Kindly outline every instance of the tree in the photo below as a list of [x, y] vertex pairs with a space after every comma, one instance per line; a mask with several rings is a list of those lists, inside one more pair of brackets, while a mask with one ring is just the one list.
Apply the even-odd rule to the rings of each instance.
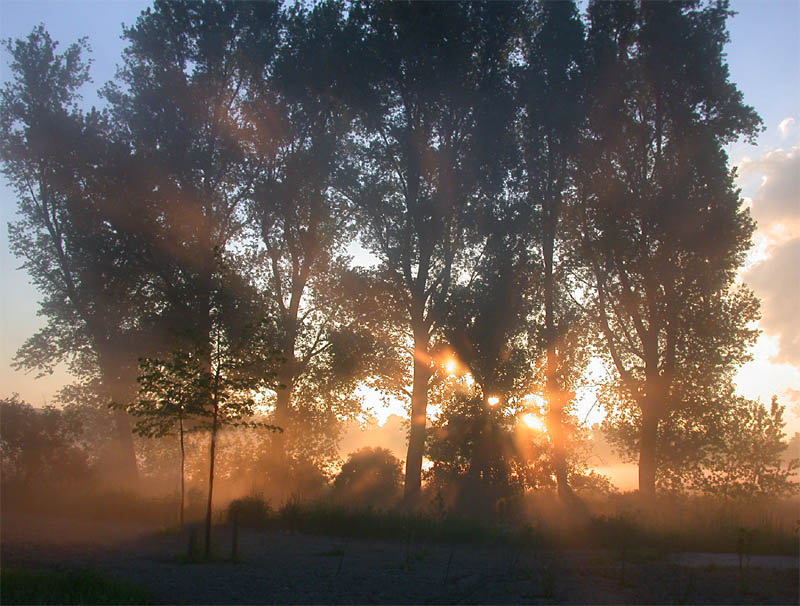
[[560, 227], [566, 205], [572, 200], [573, 181], [579, 148], [579, 135], [584, 125], [584, 32], [574, 2], [538, 2], [531, 5], [522, 40], [523, 63], [517, 77], [519, 146], [522, 158], [519, 185], [530, 207], [537, 210], [536, 221], [531, 227], [531, 239], [541, 251], [544, 314], [542, 335], [546, 358], [545, 381], [545, 397], [548, 403], [548, 427], [554, 446], [554, 466], [558, 481], [559, 494], [568, 495], [566, 452], [567, 448], [563, 416], [568, 397], [562, 367], [571, 354], [565, 351], [566, 339], [560, 338], [575, 309], [569, 309], [572, 285], [567, 283], [564, 270], [557, 267], [563, 265], [570, 245], [564, 238], [570, 232]]
[[[336, 370], [328, 364], [331, 349], [347, 323], [340, 305], [342, 297], [337, 292], [348, 262], [341, 251], [351, 233], [351, 217], [345, 201], [332, 187], [337, 166], [342, 162], [343, 140], [351, 122], [342, 100], [343, 92], [336, 64], [345, 52], [342, 5], [328, 1], [307, 9], [297, 3], [282, 16], [282, 40], [276, 54], [267, 65], [261, 80], [253, 84], [253, 94], [247, 101], [247, 110], [258, 126], [251, 137], [257, 172], [248, 209], [260, 242], [263, 289], [279, 323], [280, 347], [287, 359], [279, 371], [280, 386], [275, 399], [274, 422], [292, 431], [278, 437], [276, 452], [279, 468], [290, 468], [290, 450], [303, 450], [305, 456], [332, 458], [333, 441], [321, 439], [324, 434], [335, 434], [337, 418], [354, 414], [353, 399], [343, 394], [326, 393], [324, 375]], [[307, 440], [309, 433], [316, 433], [316, 440]]]
[[184, 523], [185, 499], [185, 435], [188, 428], [187, 424], [204, 414], [207, 403], [207, 393], [203, 386], [204, 382], [196, 379], [203, 374], [200, 368], [201, 362], [191, 352], [179, 351], [174, 352], [171, 360], [164, 361], [153, 358], [144, 358], [140, 360], [139, 397], [127, 406], [127, 412], [138, 419], [133, 428], [135, 434], [148, 438], [162, 438], [171, 434], [177, 428], [180, 451], [180, 499], [179, 522], [181, 529]]
[[479, 192], [499, 177], [492, 161], [505, 132], [507, 94], [506, 63], [510, 49], [510, 38], [518, 8], [507, 4], [420, 3], [367, 3], [354, 5], [349, 16], [360, 29], [358, 68], [364, 80], [355, 82], [359, 89], [357, 109], [363, 146], [355, 158], [356, 170], [346, 192], [358, 207], [364, 231], [363, 241], [380, 260], [379, 273], [391, 286], [406, 313], [406, 335], [413, 363], [410, 434], [406, 465], [405, 494], [407, 503], [413, 504], [419, 496], [427, 414], [427, 391], [432, 372], [430, 344], [438, 326], [441, 307], [465, 260], [471, 255], [469, 228]]
[[15, 483], [20, 487], [27, 486], [37, 482], [56, 484], [64, 482], [73, 482], [90, 479], [94, 470], [85, 450], [78, 444], [77, 433], [64, 412], [50, 405], [39, 410], [20, 400], [16, 393], [10, 397], [0, 400], [0, 415], [2, 422], [0, 429], [0, 452], [2, 464], [2, 477], [5, 492], [11, 488], [8, 484]]
[[[24, 40], [5, 43], [12, 58], [11, 70], [16, 78], [4, 87], [0, 104], [0, 151], [4, 174], [18, 195], [18, 221], [9, 225], [10, 247], [30, 276], [42, 297], [41, 312], [48, 324], [23, 344], [14, 360], [17, 368], [49, 372], [58, 362], [67, 361], [73, 373], [87, 380], [95, 380], [107, 400], [125, 401], [135, 379], [135, 356], [141, 349], [143, 326], [136, 320], [136, 312], [144, 307], [142, 272], [127, 252], [125, 234], [130, 225], [129, 208], [117, 206], [117, 192], [125, 189], [127, 178], [108, 167], [125, 157], [125, 151], [109, 141], [107, 117], [93, 110], [86, 115], [78, 109], [79, 90], [89, 79], [89, 65], [81, 58], [88, 45], [83, 39], [60, 54], [56, 52], [57, 44], [40, 25]], [[118, 444], [119, 480], [125, 485], [137, 476], [129, 419], [120, 410], [115, 417]]]
[[785, 440], [783, 413], [785, 408], [778, 404], [777, 397], [773, 397], [769, 409], [759, 402], [733, 396], [730, 404], [725, 411], [721, 430], [712, 435], [705, 448], [705, 455], [700, 464], [695, 467], [689, 484], [692, 488], [713, 494], [721, 494], [727, 497], [786, 496], [797, 493], [800, 486], [795, 479], [800, 468], [800, 458], [789, 459], [784, 466], [782, 459], [788, 445]]
[[723, 52], [728, 12], [725, 2], [703, 7], [696, 3], [594, 3], [589, 8], [590, 87], [592, 98], [580, 175], [582, 253], [592, 274], [593, 315], [618, 379], [608, 424], [627, 427], [616, 434], [619, 443], [639, 454], [639, 489], [647, 495], [654, 492], [658, 475], [659, 450], [665, 447], [665, 433], [680, 433], [679, 418], [689, 423], [724, 394], [734, 369], [745, 360], [756, 332], [747, 327], [757, 317], [758, 303], [749, 291], [734, 288], [735, 273], [750, 245], [753, 224], [734, 186], [723, 145], [741, 135], [754, 136], [760, 121], [754, 111], [742, 103], [741, 94], [729, 80]]
[[211, 304], [216, 251], [223, 251], [238, 238], [246, 221], [243, 204], [252, 191], [254, 172], [246, 145], [252, 125], [242, 108], [248, 85], [260, 63], [250, 58], [269, 56], [277, 42], [278, 3], [158, 2], [124, 32], [128, 42], [118, 84], [110, 84], [102, 91], [110, 103], [116, 137], [131, 150], [131, 164], [144, 186], [131, 194], [142, 222], [136, 227], [137, 255], [150, 277], [147, 287], [161, 340], [161, 351], [171, 351], [176, 333], [186, 337], [186, 350], [195, 351], [198, 340], [208, 340], [211, 333]]

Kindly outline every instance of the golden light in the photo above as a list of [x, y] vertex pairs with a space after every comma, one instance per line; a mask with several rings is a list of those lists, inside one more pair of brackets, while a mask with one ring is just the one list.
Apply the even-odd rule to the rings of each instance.
[[499, 397], [495, 396], [489, 396], [487, 399], [487, 403], [491, 406], [495, 406], [495, 405], [499, 404], [500, 400]]
[[521, 416], [522, 422], [530, 428], [539, 431], [545, 431], [545, 427], [540, 418], [532, 413], [527, 413]]
[[445, 363], [444, 367], [448, 375], [453, 375], [455, 374], [457, 369], [457, 365], [455, 361], [452, 359], [448, 359]]

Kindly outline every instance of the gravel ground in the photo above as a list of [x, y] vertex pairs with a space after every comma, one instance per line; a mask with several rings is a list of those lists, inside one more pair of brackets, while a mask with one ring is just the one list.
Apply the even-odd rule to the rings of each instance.
[[146, 587], [158, 604], [367, 604], [371, 603], [412, 604], [656, 604], [798, 604], [798, 559], [793, 557], [753, 556], [740, 564], [737, 554], [677, 554], [666, 557], [631, 553], [624, 561], [617, 552], [594, 550], [542, 550], [360, 540], [297, 534], [240, 531], [238, 541], [239, 562], [221, 561], [231, 557], [231, 529], [215, 527], [213, 541], [218, 561], [211, 563], [184, 563], [189, 534], [165, 534], [146, 526], [3, 513], [2, 520], [2, 567], [95, 568]]

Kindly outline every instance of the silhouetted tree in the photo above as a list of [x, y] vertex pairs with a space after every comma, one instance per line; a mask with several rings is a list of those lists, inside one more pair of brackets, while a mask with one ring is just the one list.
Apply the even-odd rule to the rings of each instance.
[[466, 258], [471, 254], [469, 231], [472, 211], [497, 143], [505, 131], [502, 123], [507, 61], [517, 6], [509, 4], [399, 3], [362, 3], [351, 6], [350, 17], [361, 28], [358, 69], [364, 80], [356, 83], [363, 146], [355, 158], [356, 171], [348, 189], [351, 198], [358, 206], [363, 220], [365, 245], [380, 259], [379, 272], [397, 294], [406, 313], [407, 339], [412, 343], [413, 375], [411, 401], [411, 425], [406, 463], [405, 496], [410, 505], [419, 496], [426, 424], [428, 383], [432, 374], [430, 348], [439, 320], [439, 311]]
[[290, 469], [290, 450], [306, 451], [305, 456], [332, 458], [336, 442], [322, 437], [335, 434], [337, 419], [352, 415], [360, 406], [348, 393], [330, 393], [331, 382], [327, 380], [337, 367], [329, 365], [331, 349], [347, 323], [340, 306], [343, 294], [336, 294], [348, 262], [342, 251], [352, 233], [351, 214], [344, 199], [332, 187], [335, 172], [342, 161], [342, 144], [349, 127], [337, 65], [349, 51], [344, 45], [344, 17], [341, 4], [327, 1], [308, 8], [296, 4], [283, 14], [281, 43], [273, 60], [262, 59], [265, 68], [245, 106], [257, 126], [253, 134], [253, 155], [257, 170], [249, 207], [262, 248], [259, 264], [263, 273], [263, 289], [278, 320], [281, 347], [286, 359], [279, 372], [280, 387], [275, 398], [274, 422], [291, 430], [277, 438], [275, 453], [281, 468]]
[[740, 92], [729, 81], [723, 53], [728, 12], [725, 2], [703, 7], [695, 3], [593, 3], [589, 6], [591, 69], [588, 88], [592, 100], [580, 181], [583, 221], [579, 229], [584, 254], [593, 275], [593, 313], [619, 381], [608, 424], [629, 428], [616, 434], [623, 446], [639, 453], [639, 489], [648, 495], [654, 493], [665, 432], [681, 433], [677, 418], [691, 419], [719, 398], [736, 367], [744, 361], [755, 334], [747, 325], [757, 317], [758, 303], [749, 291], [734, 288], [734, 276], [750, 244], [753, 224], [733, 184], [723, 145], [741, 135], [753, 136], [760, 122], [754, 111], [742, 103]]
[[570, 245], [564, 237], [570, 232], [560, 226], [565, 209], [573, 199], [575, 167], [579, 150], [580, 132], [584, 125], [584, 81], [585, 45], [583, 27], [574, 2], [543, 2], [532, 3], [522, 38], [523, 63], [518, 74], [519, 142], [522, 164], [519, 184], [531, 208], [537, 211], [531, 237], [541, 252], [544, 315], [542, 337], [546, 358], [544, 396], [548, 404], [548, 430], [554, 445], [554, 464], [560, 494], [568, 496], [566, 453], [567, 447], [563, 416], [569, 393], [563, 376], [567, 371], [562, 367], [571, 354], [565, 350], [569, 340], [562, 337], [576, 308], [569, 309], [571, 292], [576, 286], [567, 282], [563, 267]]
[[769, 409], [759, 402], [736, 396], [731, 396], [731, 403], [723, 413], [724, 417], [719, 428], [708, 439], [703, 449], [704, 455], [699, 465], [693, 466], [689, 487], [713, 494], [720, 494], [727, 497], [786, 496], [797, 493], [800, 488], [797, 478], [800, 459], [791, 457], [785, 464], [782, 458], [788, 447], [785, 437], [784, 409], [774, 396]]
[[[127, 153], [109, 141], [107, 116], [93, 110], [86, 115], [78, 107], [78, 90], [89, 80], [89, 65], [81, 56], [88, 46], [84, 40], [72, 45], [62, 55], [56, 52], [57, 45], [40, 25], [24, 40], [5, 43], [12, 58], [11, 71], [15, 78], [4, 87], [0, 104], [0, 151], [5, 176], [18, 195], [18, 221], [9, 225], [10, 247], [32, 279], [42, 298], [40, 311], [48, 323], [25, 342], [16, 355], [15, 364], [19, 369], [48, 371], [60, 362], [67, 361], [73, 374], [97, 384], [107, 400], [125, 401], [134, 386], [136, 352], [141, 352], [143, 328], [136, 316], [146, 306], [141, 269], [127, 247], [125, 234], [130, 224], [130, 209], [119, 205], [117, 193], [128, 181], [113, 168]], [[132, 481], [137, 473], [128, 417], [121, 411], [116, 414], [118, 478], [123, 484]]]
[[203, 362], [190, 352], [175, 351], [169, 360], [146, 358], [140, 360], [139, 392], [137, 398], [127, 406], [127, 412], [138, 419], [133, 428], [135, 434], [148, 438], [162, 438], [177, 431], [180, 450], [180, 501], [179, 522], [181, 529], [184, 523], [185, 481], [185, 434], [199, 416], [204, 414], [208, 399], [206, 388], [195, 379], [203, 374], [201, 368]]
[[91, 478], [93, 473], [91, 462], [77, 438], [77, 429], [63, 411], [51, 406], [37, 409], [19, 399], [19, 395], [15, 394], [0, 401], [0, 461], [2, 465], [2, 479], [5, 484], [4, 491], [11, 489], [8, 484], [15, 483], [20, 486], [29, 486], [37, 482], [54, 484], [75, 482]]

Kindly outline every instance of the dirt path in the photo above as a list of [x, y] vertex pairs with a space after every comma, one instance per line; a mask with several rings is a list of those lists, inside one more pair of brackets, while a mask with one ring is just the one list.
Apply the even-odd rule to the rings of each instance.
[[[188, 535], [157, 534], [152, 527], [25, 516], [2, 516], [2, 566], [73, 568], [90, 566], [147, 587], [156, 603], [192, 604], [461, 603], [491, 604], [524, 603], [544, 604], [567, 603], [640, 604], [710, 603], [725, 604], [796, 604], [799, 600], [797, 559], [755, 555], [740, 568], [737, 554], [680, 554], [667, 557], [628, 556], [625, 562], [613, 552], [585, 550], [560, 551], [358, 540], [281, 533], [243, 532], [239, 533], [239, 562], [180, 563], [188, 543]], [[215, 528], [214, 545], [218, 558], [230, 557], [231, 529]]]

